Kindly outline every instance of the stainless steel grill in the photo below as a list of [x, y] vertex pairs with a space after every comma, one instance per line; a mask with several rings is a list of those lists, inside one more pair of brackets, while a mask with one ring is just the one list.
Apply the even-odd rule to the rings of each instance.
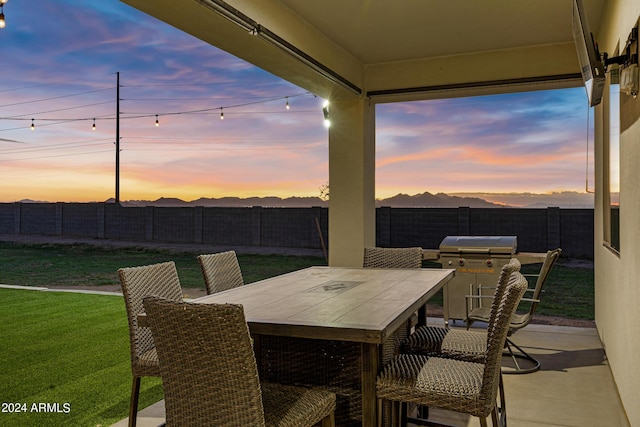
[[[443, 296], [444, 312], [444, 319], [447, 324], [450, 318], [464, 320], [466, 315], [466, 295], [478, 295], [479, 286], [495, 286], [502, 268], [510, 260], [517, 250], [517, 236], [446, 236], [439, 246], [439, 260], [444, 268], [456, 268], [456, 275], [444, 288]], [[480, 304], [479, 299], [474, 299], [472, 307], [476, 307]]]

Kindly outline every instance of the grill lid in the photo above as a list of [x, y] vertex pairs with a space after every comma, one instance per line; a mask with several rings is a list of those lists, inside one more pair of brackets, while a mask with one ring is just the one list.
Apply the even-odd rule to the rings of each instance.
[[446, 253], [454, 253], [458, 254], [462, 253], [507, 254], [511, 255], [516, 253], [517, 245], [517, 236], [447, 236], [442, 241], [439, 248], [441, 254]]

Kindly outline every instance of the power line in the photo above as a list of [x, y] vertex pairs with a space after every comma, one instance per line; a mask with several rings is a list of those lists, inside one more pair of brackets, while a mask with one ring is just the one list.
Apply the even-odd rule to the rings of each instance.
[[161, 84], [136, 84], [128, 85], [122, 84], [121, 87], [135, 88], [142, 87], [174, 87], [207, 86], [222, 85], [226, 83], [219, 82], [213, 82], [209, 83], [191, 83]]
[[85, 82], [94, 81], [89, 79], [74, 78], [74, 79], [53, 82], [47, 83], [43, 83], [35, 85], [15, 88], [6, 89], [0, 90], [0, 93], [8, 92], [17, 91], [36, 88], [41, 87], [55, 85], [59, 85], [71, 82], [76, 83], [84, 81]]
[[113, 103], [113, 101], [106, 101], [102, 102], [94, 103], [90, 104], [86, 104], [72, 107], [43, 111], [39, 112], [25, 114], [16, 116], [6, 117], [0, 117], [0, 119], [9, 120], [14, 119], [18, 119], [24, 117], [55, 112], [65, 111], [73, 109], [82, 108], [93, 106]]
[[92, 154], [105, 153], [112, 153], [113, 149], [109, 150], [93, 151], [90, 152], [74, 153], [69, 154], [69, 153], [57, 155], [44, 156], [15, 159], [6, 159], [0, 160], [0, 163], [4, 163], [8, 162], [17, 161], [31, 160], [49, 158], [75, 156]]
[[13, 148], [0, 149], [3, 154], [15, 154], [39, 151], [65, 150], [83, 147], [102, 145], [106, 142], [113, 142], [113, 138], [104, 138], [106, 139], [101, 139], [82, 141], [54, 144], [42, 146], [25, 146], [23, 145], [19, 147]]
[[62, 95], [54, 97], [38, 99], [36, 100], [24, 101], [10, 104], [0, 105], [0, 109], [2, 107], [14, 106], [46, 101], [71, 97], [94, 93], [110, 90], [113, 90], [113, 87], [101, 89], [66, 95]]

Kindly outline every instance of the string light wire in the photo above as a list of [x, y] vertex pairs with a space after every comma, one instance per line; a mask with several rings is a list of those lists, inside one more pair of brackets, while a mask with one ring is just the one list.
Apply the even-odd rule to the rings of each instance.
[[[155, 114], [149, 113], [134, 113], [120, 112], [122, 119], [130, 119], [139, 118], [156, 117], [156, 125], [159, 126], [159, 117], [163, 116], [193, 114], [209, 113], [213, 111], [220, 110], [220, 119], [224, 120], [224, 109], [231, 109], [272, 102], [285, 99], [288, 106], [288, 99], [312, 94], [308, 92], [280, 97], [266, 98], [258, 100], [216, 107], [171, 112]], [[112, 101], [103, 102], [54, 110], [37, 113], [32, 113], [16, 116], [0, 117], [0, 120], [25, 120], [24, 116], [62, 111], [89, 106], [111, 103]], [[38, 118], [39, 121], [55, 121], [55, 124], [89, 120], [96, 120], [88, 116], [84, 118]], [[72, 94], [38, 100], [40, 101], [58, 99], [78, 95], [80, 94]], [[113, 88], [82, 92], [81, 94], [90, 93], [113, 89]], [[271, 114], [274, 112], [253, 112], [250, 114]], [[7, 104], [4, 106], [12, 106], [27, 103], [29, 102], [19, 102], [21, 103]], [[113, 120], [116, 118], [112, 115], [108, 115], [105, 119]], [[308, 111], [296, 111], [299, 112], [310, 112]], [[234, 114], [244, 114], [235, 112]], [[34, 125], [32, 125], [32, 130], [34, 129]], [[10, 129], [2, 129], [1, 131]], [[32, 118], [32, 121], [36, 118]]]

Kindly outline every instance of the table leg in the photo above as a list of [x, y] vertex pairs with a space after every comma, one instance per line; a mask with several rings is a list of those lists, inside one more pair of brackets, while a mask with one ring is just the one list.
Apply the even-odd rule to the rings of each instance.
[[424, 305], [418, 309], [418, 322], [416, 326], [418, 327], [422, 326], [426, 326], [427, 322], [427, 312], [426, 305]]
[[376, 380], [380, 367], [380, 346], [376, 344], [366, 343], [361, 343], [362, 370], [362, 380], [361, 384], [362, 390], [362, 423], [363, 427], [370, 427], [378, 425], [377, 418]]

